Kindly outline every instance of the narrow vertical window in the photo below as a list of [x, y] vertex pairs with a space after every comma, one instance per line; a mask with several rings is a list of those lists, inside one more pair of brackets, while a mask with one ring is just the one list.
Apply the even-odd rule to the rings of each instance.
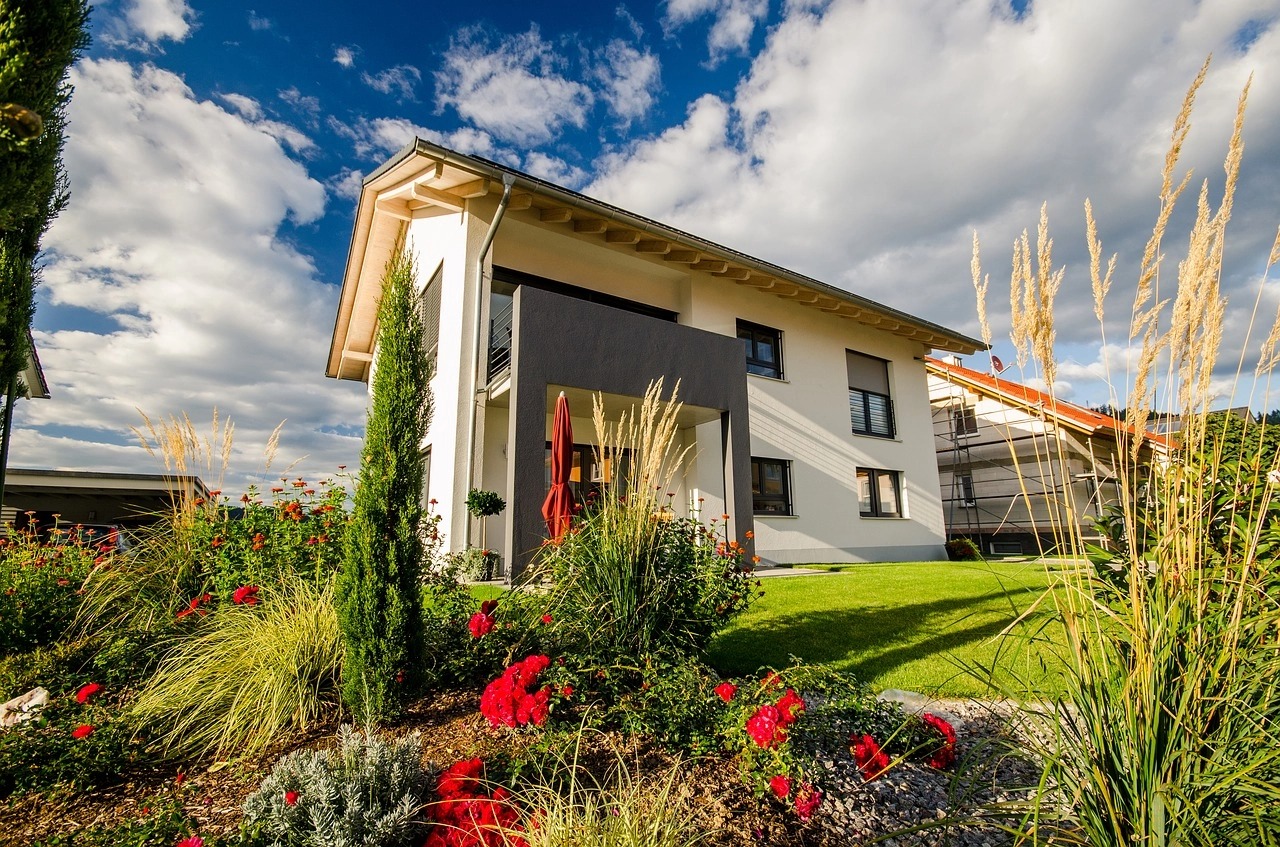
[[435, 272], [421, 294], [421, 306], [423, 325], [423, 345], [429, 362], [430, 372], [434, 374], [435, 370], [439, 339], [442, 275], [442, 267]]

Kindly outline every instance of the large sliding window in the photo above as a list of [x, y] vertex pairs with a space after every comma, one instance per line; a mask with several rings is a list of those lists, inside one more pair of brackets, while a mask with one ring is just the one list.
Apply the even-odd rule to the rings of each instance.
[[757, 515], [793, 515], [792, 509], [790, 475], [790, 462], [785, 460], [751, 457], [751, 472], [753, 503], [753, 512]]
[[748, 373], [779, 379], [783, 378], [781, 350], [781, 333], [776, 329], [739, 320], [737, 324], [737, 337], [743, 342], [746, 354]]
[[890, 389], [887, 361], [851, 351], [846, 351], [850, 410], [852, 433], [890, 438], [895, 436], [894, 418]]
[[857, 473], [857, 485], [860, 515], [864, 517], [901, 517], [901, 474], [897, 471], [863, 468], [858, 468]]

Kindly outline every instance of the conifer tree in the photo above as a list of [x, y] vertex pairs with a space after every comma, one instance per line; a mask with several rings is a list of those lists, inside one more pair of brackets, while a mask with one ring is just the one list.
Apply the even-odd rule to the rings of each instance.
[[430, 367], [423, 345], [423, 324], [415, 293], [416, 270], [412, 257], [401, 243], [386, 266], [378, 315], [377, 345], [372, 378], [372, 396], [358, 481], [354, 496], [353, 522], [347, 536], [344, 559], [337, 583], [338, 614], [345, 645], [342, 687], [343, 702], [362, 720], [381, 720], [397, 715], [415, 684], [423, 656], [422, 621], [418, 580], [425, 554], [420, 534], [424, 464], [420, 450], [431, 416]]

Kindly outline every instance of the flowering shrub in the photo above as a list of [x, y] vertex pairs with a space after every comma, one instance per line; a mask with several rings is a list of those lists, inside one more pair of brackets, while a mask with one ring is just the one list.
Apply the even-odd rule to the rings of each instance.
[[852, 754], [856, 764], [861, 772], [865, 781], [873, 780], [889, 769], [891, 762], [889, 757], [871, 735], [865, 734], [858, 736], [851, 736], [850, 741]]
[[273, 845], [307, 844], [316, 847], [341, 847], [358, 844], [370, 847], [395, 847], [420, 843], [423, 823], [418, 816], [425, 799], [428, 778], [420, 762], [421, 741], [416, 734], [394, 741], [385, 741], [372, 731], [366, 733], [344, 725], [339, 731], [336, 750], [301, 750], [285, 755], [244, 803], [245, 824], [258, 827]]
[[515, 727], [528, 725], [543, 726], [547, 720], [552, 689], [550, 685], [538, 686], [539, 676], [551, 663], [546, 655], [531, 655], [507, 668], [501, 677], [489, 683], [482, 696], [480, 706], [481, 712], [492, 727], [502, 726]]
[[115, 558], [114, 545], [108, 542], [94, 544], [88, 530], [82, 533], [55, 526], [50, 534], [43, 538], [33, 528], [11, 532], [9, 536], [0, 538], [0, 657], [25, 652], [37, 647], [50, 645], [60, 637], [71, 622], [80, 603], [80, 589], [93, 568], [107, 565]]
[[498, 786], [491, 793], [483, 790], [483, 763], [480, 758], [458, 761], [440, 774], [436, 786], [438, 801], [429, 808], [429, 819], [434, 824], [423, 847], [528, 847], [519, 824], [520, 814], [506, 789]]
[[926, 752], [929, 756], [928, 762], [930, 766], [940, 770], [948, 768], [955, 761], [957, 737], [954, 729], [948, 721], [927, 712], [922, 715], [923, 723], [933, 730], [940, 739], [940, 743], [933, 745], [930, 753], [929, 746], [926, 742]]

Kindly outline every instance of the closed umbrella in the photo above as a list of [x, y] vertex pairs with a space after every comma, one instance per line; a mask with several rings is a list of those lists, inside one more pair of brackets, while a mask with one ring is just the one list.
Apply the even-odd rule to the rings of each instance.
[[549, 537], [555, 541], [567, 530], [575, 510], [574, 498], [569, 486], [573, 455], [573, 435], [567, 398], [562, 390], [557, 399], [553, 421], [551, 445], [551, 487], [542, 509]]

